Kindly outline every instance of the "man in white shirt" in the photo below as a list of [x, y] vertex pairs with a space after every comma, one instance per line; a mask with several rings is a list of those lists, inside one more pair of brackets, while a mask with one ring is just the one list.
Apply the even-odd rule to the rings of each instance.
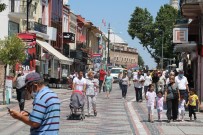
[[87, 79], [83, 78], [83, 71], [79, 71], [78, 73], [78, 77], [75, 77], [73, 81], [73, 90], [78, 90], [84, 92], [86, 91], [86, 80]]
[[145, 82], [144, 78], [145, 77], [141, 75], [141, 71], [139, 71], [138, 74], [133, 77], [133, 80], [135, 89], [136, 97], [136, 101], [139, 102], [139, 101], [142, 102], [142, 89], [144, 85], [144, 80]]
[[150, 84], [152, 84], [152, 77], [150, 76], [150, 72], [147, 72], [144, 76], [145, 81], [144, 84], [144, 91], [146, 96], [146, 93], [148, 90]]
[[184, 76], [184, 71], [183, 70], [179, 70], [179, 74], [175, 77], [175, 82], [178, 87], [180, 94], [180, 95], [184, 95], [184, 98], [187, 103], [188, 100], [188, 95], [189, 91], [188, 82], [187, 78]]

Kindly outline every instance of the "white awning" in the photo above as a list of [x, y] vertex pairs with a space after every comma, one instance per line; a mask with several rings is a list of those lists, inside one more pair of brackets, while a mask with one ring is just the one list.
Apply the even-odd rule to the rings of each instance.
[[190, 43], [176, 44], [174, 48], [174, 52], [190, 52], [188, 53], [196, 51], [197, 47], [197, 44], [194, 42], [188, 42]]
[[38, 40], [36, 40], [37, 43], [47, 51], [53, 55], [59, 60], [61, 64], [71, 65], [73, 63], [73, 59], [68, 58], [66, 57], [54, 48], [48, 43], [44, 41]]

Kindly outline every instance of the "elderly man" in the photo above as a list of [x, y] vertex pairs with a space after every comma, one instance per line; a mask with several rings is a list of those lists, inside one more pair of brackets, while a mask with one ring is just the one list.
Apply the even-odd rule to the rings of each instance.
[[18, 111], [13, 110], [9, 110], [10, 115], [14, 118], [19, 120], [30, 126], [31, 126], [30, 133], [32, 135], [58, 135], [59, 130], [60, 110], [60, 102], [57, 96], [54, 92], [44, 85], [44, 81], [43, 80], [38, 73], [32, 72], [26, 76], [25, 82], [26, 84], [26, 89], [31, 93], [33, 93], [34, 97], [33, 106], [33, 110], [29, 113], [25, 111], [18, 112]]
[[187, 78], [184, 76], [184, 71], [183, 70], [179, 70], [179, 72], [177, 76], [175, 78], [175, 82], [178, 87], [180, 94], [181, 95], [183, 95], [186, 102], [187, 104], [188, 99], [188, 95], [189, 91], [188, 82]]

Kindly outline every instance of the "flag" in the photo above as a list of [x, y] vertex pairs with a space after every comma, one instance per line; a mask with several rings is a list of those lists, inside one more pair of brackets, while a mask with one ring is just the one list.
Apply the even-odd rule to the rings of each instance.
[[102, 18], [102, 23], [104, 26], [105, 28], [106, 24], [106, 21], [103, 19]]

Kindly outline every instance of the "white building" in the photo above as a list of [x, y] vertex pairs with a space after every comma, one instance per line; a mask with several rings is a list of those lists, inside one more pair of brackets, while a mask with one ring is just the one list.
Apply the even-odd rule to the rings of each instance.
[[170, 5], [174, 7], [174, 8], [178, 10], [179, 8], [179, 0], [170, 0]]

